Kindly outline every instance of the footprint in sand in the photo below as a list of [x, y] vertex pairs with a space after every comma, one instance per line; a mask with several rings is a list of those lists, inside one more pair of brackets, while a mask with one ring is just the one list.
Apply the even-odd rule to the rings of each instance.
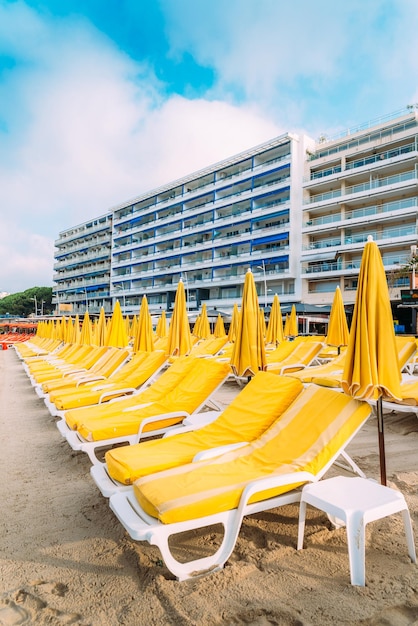
[[[87, 623], [83, 621], [80, 615], [75, 613], [65, 613], [53, 608], [46, 602], [30, 591], [21, 588], [21, 589], [11, 591], [0, 596], [0, 626], [9, 626], [30, 625], [37, 624], [37, 626], [59, 626], [76, 624], [79, 626], [87, 626]], [[60, 583], [56, 583], [52, 585], [50, 592], [56, 595], [65, 595], [67, 586]]]

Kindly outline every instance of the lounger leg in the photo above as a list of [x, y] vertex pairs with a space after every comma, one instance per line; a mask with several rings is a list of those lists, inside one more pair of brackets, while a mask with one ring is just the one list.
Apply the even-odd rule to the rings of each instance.
[[297, 550], [303, 549], [304, 533], [305, 526], [306, 510], [306, 502], [302, 501], [300, 503], [299, 516], [298, 529], [298, 533]]
[[340, 456], [346, 461], [347, 465], [344, 464], [338, 461], [335, 462], [335, 465], [340, 467], [346, 470], [351, 471], [359, 476], [363, 478], [367, 478], [365, 474], [351, 458], [345, 451], [342, 451]]
[[174, 574], [179, 581], [197, 578], [218, 571], [222, 570], [224, 566], [234, 549], [241, 524], [228, 523], [224, 530], [224, 536], [221, 545], [213, 555], [204, 558], [182, 563], [176, 560], [171, 552], [168, 541], [170, 536], [178, 533], [170, 533], [169, 528], [167, 533], [162, 533], [160, 527], [158, 533], [149, 538], [149, 542], [158, 547], [165, 563], [170, 572]]

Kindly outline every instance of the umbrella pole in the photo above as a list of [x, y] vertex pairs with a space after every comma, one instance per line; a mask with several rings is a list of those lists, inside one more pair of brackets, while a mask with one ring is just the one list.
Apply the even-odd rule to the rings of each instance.
[[387, 482], [386, 477], [386, 464], [385, 449], [384, 434], [383, 413], [382, 396], [380, 395], [377, 401], [377, 412], [378, 434], [379, 448], [380, 470], [380, 476], [382, 485], [386, 486]]

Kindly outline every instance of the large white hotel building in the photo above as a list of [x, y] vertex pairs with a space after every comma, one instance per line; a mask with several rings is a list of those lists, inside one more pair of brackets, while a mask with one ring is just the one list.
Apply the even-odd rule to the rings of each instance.
[[330, 305], [337, 285], [341, 288], [345, 305], [354, 302], [362, 250], [369, 234], [378, 243], [387, 272], [392, 303], [400, 303], [400, 289], [409, 285], [408, 278], [399, 277], [398, 269], [407, 263], [417, 243], [418, 191], [418, 109], [413, 105], [398, 113], [345, 132], [335, 139], [323, 137], [316, 141], [308, 137], [289, 133], [120, 204], [102, 216], [63, 231], [55, 242], [54, 297], [57, 308], [79, 312], [98, 312], [102, 305], [109, 313], [118, 298], [126, 313], [137, 314], [142, 296], [146, 294], [152, 312], [171, 310], [179, 278], [184, 280], [190, 310], [197, 309], [205, 302], [210, 309], [230, 312], [234, 303], [239, 303], [246, 270], [251, 267], [256, 279], [261, 303], [270, 305], [276, 292], [282, 304]]

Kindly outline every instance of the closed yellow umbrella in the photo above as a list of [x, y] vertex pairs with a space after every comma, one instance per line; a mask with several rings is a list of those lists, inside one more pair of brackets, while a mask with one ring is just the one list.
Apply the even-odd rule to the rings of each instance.
[[127, 314], [124, 318], [125, 324], [125, 328], [128, 339], [129, 342], [131, 327], [131, 323], [130, 319], [128, 315]]
[[275, 343], [276, 345], [280, 343], [284, 340], [283, 327], [283, 322], [279, 298], [276, 293], [274, 296], [267, 329], [266, 338], [266, 343]]
[[253, 376], [260, 370], [266, 369], [266, 360], [264, 340], [262, 333], [262, 323], [258, 301], [258, 297], [252, 272], [248, 270], [245, 277], [242, 300], [240, 321], [236, 339], [234, 345], [230, 363], [233, 371], [236, 376], [245, 377], [249, 377]]
[[138, 331], [138, 320], [137, 316], [133, 315], [132, 322], [130, 323], [129, 336], [130, 340], [135, 340], [136, 335]]
[[95, 331], [95, 339], [96, 345], [100, 347], [105, 345], [106, 335], [107, 334], [105, 312], [102, 306], [100, 312]]
[[65, 337], [64, 339], [65, 343], [70, 343], [72, 342], [73, 330], [73, 321], [71, 317], [66, 318]]
[[200, 327], [201, 317], [202, 316], [198, 315], [192, 329], [192, 335], [195, 337], [200, 338]]
[[183, 281], [180, 279], [177, 288], [173, 312], [169, 328], [168, 339], [168, 352], [169, 356], [181, 356], [189, 353], [192, 347], [192, 341], [189, 322], [187, 314], [185, 293]]
[[238, 331], [240, 318], [240, 313], [237, 304], [234, 304], [231, 319], [231, 321], [228, 334], [228, 341], [231, 342], [235, 342]]
[[328, 329], [326, 340], [327, 345], [336, 346], [339, 350], [341, 346], [345, 346], [348, 344], [349, 332], [341, 291], [339, 287], [337, 287], [335, 292], [330, 314]]
[[200, 317], [199, 334], [199, 338], [204, 339], [206, 339], [210, 337], [210, 326], [208, 317], [206, 304], [204, 303], [202, 307], [202, 309]]
[[123, 317], [119, 300], [117, 300], [114, 308], [108, 329], [107, 336], [106, 335], [105, 345], [112, 347], [116, 347], [123, 348], [128, 345], [128, 337], [127, 335], [125, 321]]
[[166, 314], [165, 310], [163, 310], [159, 319], [158, 320], [156, 328], [156, 334], [158, 338], [162, 338], [167, 336], [167, 327]]
[[260, 315], [260, 324], [263, 337], [266, 338], [267, 331], [267, 327], [266, 325], [264, 309], [262, 308], [259, 309]]
[[292, 305], [291, 311], [289, 319], [289, 336], [294, 337], [298, 336], [298, 325], [296, 313], [296, 309], [295, 305]]
[[61, 327], [62, 321], [60, 320], [56, 320], [55, 323], [52, 319], [52, 323], [48, 331], [48, 327], [45, 332], [45, 336], [47, 336], [50, 338], [57, 339], [61, 339], [62, 335], [62, 325]]
[[75, 344], [80, 344], [81, 333], [80, 328], [79, 318], [78, 313], [75, 318], [74, 324], [73, 327], [73, 332], [72, 343]]
[[399, 400], [401, 396], [400, 384], [401, 376], [395, 340], [395, 334], [389, 295], [384, 267], [378, 247], [369, 236], [363, 252], [355, 303], [342, 379], [342, 388], [346, 394], [361, 400], [377, 399], [377, 412], [381, 483], [386, 485], [386, 465], [384, 439], [382, 399], [383, 395], [393, 400]]
[[285, 337], [288, 338], [290, 335], [290, 318], [289, 314], [286, 314], [285, 319], [284, 327], [284, 331], [283, 332]]
[[226, 335], [223, 319], [220, 313], [218, 313], [217, 319], [214, 330], [214, 336], [217, 338], [225, 337]]
[[133, 352], [144, 351], [150, 352], [154, 350], [154, 343], [151, 316], [149, 312], [148, 302], [146, 296], [143, 294], [140, 310], [133, 350], [135, 351]]
[[83, 345], [92, 345], [92, 339], [91, 324], [88, 310], [85, 312], [83, 320], [81, 330], [80, 343]]

